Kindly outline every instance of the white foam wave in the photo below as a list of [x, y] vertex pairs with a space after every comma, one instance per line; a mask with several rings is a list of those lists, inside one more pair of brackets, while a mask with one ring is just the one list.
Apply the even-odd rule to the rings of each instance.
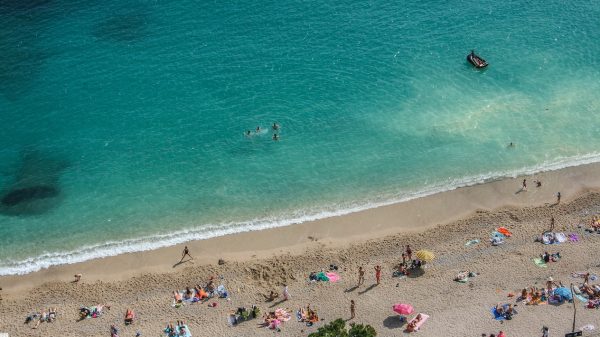
[[390, 196], [383, 197], [379, 200], [359, 201], [342, 205], [337, 205], [315, 210], [298, 210], [284, 217], [279, 217], [256, 219], [244, 222], [203, 225], [197, 228], [182, 230], [169, 233], [119, 241], [111, 241], [100, 244], [84, 246], [77, 250], [61, 252], [51, 252], [21, 260], [11, 260], [0, 262], [0, 276], [9, 275], [22, 275], [57, 265], [72, 264], [88, 260], [118, 255], [126, 253], [152, 250], [175, 245], [190, 241], [207, 239], [225, 235], [285, 226], [331, 217], [339, 216], [419, 198], [442, 192], [506, 178], [532, 174], [600, 162], [600, 153], [592, 153], [581, 156], [560, 158], [553, 161], [509, 171], [490, 172], [479, 175], [447, 180], [416, 191], [406, 191]]

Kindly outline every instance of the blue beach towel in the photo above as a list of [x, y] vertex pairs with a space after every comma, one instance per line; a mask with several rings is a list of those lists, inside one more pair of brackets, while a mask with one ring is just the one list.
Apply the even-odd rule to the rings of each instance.
[[586, 303], [589, 301], [589, 300], [582, 295], [580, 294], [575, 294], [575, 298], [576, 296], [581, 302]]
[[[506, 320], [506, 318], [502, 315], [497, 312], [496, 307], [492, 307], [490, 311], [494, 317], [495, 320]], [[507, 310], [509, 308], [509, 304], [505, 304], [502, 306], [504, 310]], [[516, 309], [513, 306], [512, 314], [513, 312], [513, 316], [517, 314], [518, 313]]]
[[495, 320], [505, 320], [505, 317], [498, 313], [495, 307], [492, 307], [491, 310], [492, 315], [493, 315]]

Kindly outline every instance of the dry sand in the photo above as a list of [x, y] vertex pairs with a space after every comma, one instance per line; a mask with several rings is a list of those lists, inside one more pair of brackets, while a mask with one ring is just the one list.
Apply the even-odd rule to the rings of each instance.
[[[265, 312], [280, 307], [294, 309], [310, 303], [323, 320], [310, 328], [294, 320], [285, 323], [279, 335], [304, 336], [336, 318], [349, 318], [350, 299], [356, 300], [357, 322], [372, 324], [380, 336], [398, 336], [405, 333], [391, 307], [396, 302], [412, 303], [416, 310], [432, 316], [417, 334], [423, 336], [479, 336], [504, 330], [507, 336], [541, 336], [540, 330], [543, 325], [550, 326], [551, 336], [559, 336], [570, 330], [574, 304], [578, 306], [577, 327], [590, 324], [600, 328], [600, 318], [596, 310], [585, 309], [582, 302], [561, 305], [517, 306], [518, 313], [512, 321], [494, 321], [488, 309], [500, 301], [512, 301], [506, 295], [527, 286], [542, 286], [550, 275], [566, 284], [582, 281], [569, 277], [572, 271], [588, 271], [600, 273], [598, 246], [600, 235], [587, 233], [576, 225], [587, 225], [592, 215], [600, 213], [600, 165], [592, 164], [527, 177], [529, 191], [518, 193], [523, 177], [481, 184], [389, 206], [287, 227], [187, 243], [196, 260], [177, 265], [182, 246], [131, 254], [57, 267], [26, 275], [0, 278], [3, 299], [0, 303], [0, 332], [9, 332], [11, 336], [109, 336], [109, 325], [116, 324], [122, 329], [120, 336], [134, 336], [137, 329], [145, 336], [158, 336], [167, 322], [181, 319], [187, 322], [194, 336], [238, 336], [271, 335], [274, 331], [257, 327], [258, 319], [229, 328], [226, 314], [240, 306], [256, 304]], [[218, 299], [216, 309], [203, 304], [190, 304], [177, 309], [171, 306], [172, 290], [205, 283], [211, 275], [223, 276], [223, 284], [232, 292], [230, 301]], [[439, 257], [419, 277], [399, 279], [391, 277], [392, 269], [399, 261], [402, 248], [409, 243], [414, 250], [429, 249]], [[548, 246], [533, 242], [533, 238], [547, 228], [552, 215], [556, 220], [557, 230], [579, 233], [582, 242]], [[23, 323], [27, 313], [57, 306], [60, 313], [55, 323], [43, 323], [36, 331]], [[340, 267], [341, 282], [311, 284], [306, 279], [310, 272], [325, 269], [332, 263]], [[99, 318], [76, 322], [78, 306], [109, 303], [113, 308]], [[492, 247], [487, 241], [495, 227], [507, 226], [515, 234], [503, 246]], [[292, 299], [279, 304], [265, 303], [262, 295], [272, 289], [280, 292], [283, 283], [288, 283]], [[535, 266], [531, 259], [550, 249], [561, 253], [563, 259], [544, 268]], [[122, 320], [127, 306], [136, 309], [139, 318], [133, 326], [123, 327]], [[451, 281], [460, 270], [480, 272], [479, 276], [464, 284]], [[367, 271], [365, 285], [356, 288], [358, 266], [364, 266]], [[382, 283], [375, 287], [373, 267], [378, 264], [383, 267]], [[83, 278], [78, 284], [70, 283], [75, 273], [83, 273]], [[465, 241], [478, 238], [482, 242], [466, 248]], [[557, 190], [563, 194], [561, 204], [554, 205]], [[542, 179], [543, 187], [534, 188], [533, 179]], [[216, 265], [219, 258], [225, 258], [225, 265]]]

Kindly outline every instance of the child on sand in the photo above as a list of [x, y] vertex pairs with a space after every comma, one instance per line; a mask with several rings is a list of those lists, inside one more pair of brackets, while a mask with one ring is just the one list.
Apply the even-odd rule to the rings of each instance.
[[350, 311], [351, 315], [350, 319], [354, 319], [355, 317], [355, 301], [353, 300], [351, 300]]

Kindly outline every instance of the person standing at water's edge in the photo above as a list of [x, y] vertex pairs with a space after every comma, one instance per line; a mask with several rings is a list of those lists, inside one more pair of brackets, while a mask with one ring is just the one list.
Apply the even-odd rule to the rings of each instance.
[[523, 179], [522, 185], [522, 189], [523, 191], [527, 191], [527, 188], [526, 179]]
[[555, 203], [559, 204], [561, 199], [561, 192], [557, 192], [557, 202]]
[[188, 256], [193, 260], [193, 257], [190, 255], [189, 250], [187, 246], [185, 246], [183, 251], [182, 253], [182, 257], [180, 261], [181, 263], [187, 255]]

